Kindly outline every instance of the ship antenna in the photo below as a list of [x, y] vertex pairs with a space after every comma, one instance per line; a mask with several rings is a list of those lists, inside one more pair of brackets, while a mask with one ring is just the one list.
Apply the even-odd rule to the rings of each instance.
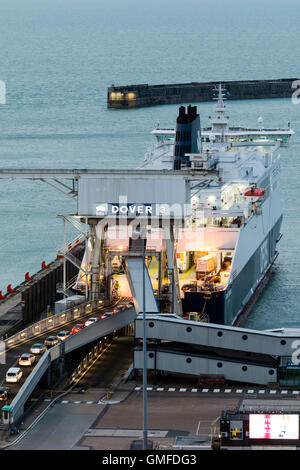
[[226, 141], [226, 135], [228, 131], [228, 121], [229, 117], [225, 116], [226, 108], [224, 103], [225, 97], [225, 90], [220, 82], [217, 88], [217, 85], [214, 90], [214, 95], [213, 99], [217, 101], [215, 106], [215, 110], [214, 117], [210, 118], [212, 127], [212, 132], [216, 134], [221, 134], [219, 141], [224, 142]]

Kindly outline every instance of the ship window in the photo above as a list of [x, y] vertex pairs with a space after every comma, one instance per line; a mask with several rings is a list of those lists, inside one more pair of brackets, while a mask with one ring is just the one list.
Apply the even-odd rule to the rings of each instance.
[[134, 100], [136, 98], [136, 94], [132, 92], [131, 93], [127, 93], [127, 99], [130, 100]]
[[123, 93], [117, 92], [114, 92], [110, 93], [110, 99], [115, 100], [122, 100], [124, 95]]

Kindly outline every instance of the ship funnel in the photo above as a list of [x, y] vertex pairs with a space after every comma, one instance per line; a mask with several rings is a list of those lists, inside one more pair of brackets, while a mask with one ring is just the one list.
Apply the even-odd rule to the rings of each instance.
[[200, 117], [197, 111], [197, 107], [189, 105], [187, 109], [183, 106], [179, 107], [179, 112], [176, 123], [176, 129], [174, 150], [173, 169], [177, 170], [184, 166], [191, 167], [189, 156], [185, 154], [196, 153], [201, 153], [202, 148], [201, 137]]

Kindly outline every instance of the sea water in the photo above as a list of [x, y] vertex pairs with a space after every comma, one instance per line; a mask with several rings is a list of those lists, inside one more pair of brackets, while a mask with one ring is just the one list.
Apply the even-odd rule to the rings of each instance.
[[[140, 165], [152, 139], [150, 132], [156, 123], [173, 128], [178, 110], [176, 105], [127, 110], [110, 110], [106, 109], [107, 87], [113, 84], [147, 83], [152, 84], [245, 79], [298, 78], [300, 61], [299, 38], [300, 4], [295, 0], [226, 0], [186, 0], [182, 2], [175, 0], [129, 0], [125, 2], [120, 0], [0, 0], [0, 79], [6, 83], [6, 104], [0, 105], [0, 168], [134, 168]], [[243, 326], [261, 329], [283, 326], [300, 326], [300, 308], [298, 297], [300, 278], [300, 220], [299, 216], [300, 178], [300, 105], [293, 104], [291, 99], [264, 100], [228, 101], [227, 107], [232, 123], [257, 126], [257, 117], [263, 117], [265, 126], [286, 126], [289, 120], [296, 134], [293, 145], [281, 151], [281, 182], [284, 207], [283, 236], [278, 248], [280, 253], [269, 284]], [[42, 182], [17, 179], [0, 181], [0, 289], [5, 293], [8, 284], [16, 285], [23, 281], [25, 272], [33, 273], [40, 269], [42, 261], [50, 262], [63, 245], [63, 223], [57, 215], [76, 212], [76, 202]], [[198, 103], [202, 124], [207, 124], [213, 103]], [[75, 236], [70, 227], [67, 234], [69, 239]]]

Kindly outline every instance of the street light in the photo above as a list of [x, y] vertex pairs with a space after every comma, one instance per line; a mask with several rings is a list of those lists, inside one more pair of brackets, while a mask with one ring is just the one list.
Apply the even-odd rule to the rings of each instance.
[[145, 247], [146, 239], [145, 228], [144, 226], [141, 232], [142, 242], [142, 253], [143, 275], [143, 449], [146, 450], [148, 449], [148, 412], [147, 407], [148, 409], [147, 396], [147, 358], [146, 335], [146, 316], [145, 293]]

